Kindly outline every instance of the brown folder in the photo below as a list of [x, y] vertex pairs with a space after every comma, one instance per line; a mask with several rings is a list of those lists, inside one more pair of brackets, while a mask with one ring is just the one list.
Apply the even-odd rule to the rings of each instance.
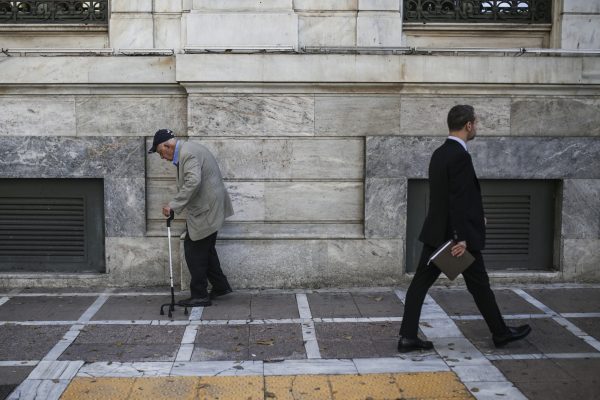
[[475, 260], [471, 253], [466, 250], [462, 256], [458, 257], [454, 257], [451, 253], [451, 249], [455, 243], [453, 240], [449, 240], [434, 251], [427, 264], [428, 265], [432, 262], [451, 280], [453, 280], [471, 265]]

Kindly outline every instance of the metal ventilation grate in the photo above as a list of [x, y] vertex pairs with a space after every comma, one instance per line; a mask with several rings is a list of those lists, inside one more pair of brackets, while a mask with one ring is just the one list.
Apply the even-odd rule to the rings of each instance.
[[0, 257], [43, 257], [48, 260], [53, 257], [71, 257], [80, 259], [85, 256], [85, 210], [84, 197], [72, 198], [38, 198], [16, 197], [0, 197]]
[[488, 195], [483, 197], [483, 202], [485, 213], [487, 219], [486, 234], [486, 248], [483, 253], [487, 256], [496, 258], [501, 257], [507, 261], [523, 261], [528, 259], [530, 247], [531, 207], [531, 196], [527, 195]]
[[47, 272], [68, 273], [105, 272], [104, 233], [104, 191], [102, 179], [73, 178], [59, 179], [2, 178], [0, 182], [0, 272]]

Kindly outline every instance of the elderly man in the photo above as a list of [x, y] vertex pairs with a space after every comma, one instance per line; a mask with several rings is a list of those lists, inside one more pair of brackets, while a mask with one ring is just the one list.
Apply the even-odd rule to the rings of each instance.
[[[185, 258], [191, 275], [190, 289], [192, 297], [179, 301], [179, 304], [191, 307], [210, 306], [212, 299], [233, 292], [226, 277], [222, 271], [215, 246], [218, 232], [227, 217], [233, 215], [233, 209], [229, 195], [224, 185], [220, 170], [214, 157], [207, 148], [196, 142], [183, 142], [176, 139], [171, 130], [161, 129], [155, 133], [152, 147], [147, 152], [158, 153], [162, 159], [172, 162], [177, 168], [177, 194], [162, 210], [163, 215], [168, 217], [172, 210], [176, 213], [181, 213], [185, 208], [187, 212], [186, 225], [187, 230], [184, 245]], [[209, 294], [207, 290], [208, 280], [213, 288]]]

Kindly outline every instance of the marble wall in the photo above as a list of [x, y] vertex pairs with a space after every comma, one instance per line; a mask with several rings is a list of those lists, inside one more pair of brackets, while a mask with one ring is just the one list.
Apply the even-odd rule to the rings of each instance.
[[[561, 266], [560, 279], [597, 280], [600, 276], [600, 256], [597, 251], [600, 244], [600, 174], [600, 141], [597, 137], [587, 138], [553, 137], [480, 137], [468, 145], [479, 179], [555, 179], [563, 182], [557, 214], [559, 222], [556, 240], [557, 246], [557, 264]], [[390, 238], [405, 239], [406, 225], [406, 187], [408, 179], [425, 179], [430, 154], [443, 142], [444, 138], [419, 137], [368, 137], [366, 143], [365, 237], [370, 238]]]

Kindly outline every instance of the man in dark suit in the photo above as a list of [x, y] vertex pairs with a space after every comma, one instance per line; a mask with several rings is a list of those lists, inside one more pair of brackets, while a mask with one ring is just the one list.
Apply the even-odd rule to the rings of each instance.
[[450, 239], [455, 241], [451, 251], [453, 256], [461, 257], [467, 248], [476, 260], [463, 273], [466, 285], [491, 332], [494, 344], [499, 348], [511, 341], [522, 339], [531, 332], [530, 326], [508, 327], [505, 323], [497, 305], [484, 264], [481, 252], [485, 245], [485, 220], [479, 184], [466, 143], [475, 138], [477, 121], [473, 107], [468, 105], [457, 105], [450, 110], [447, 118], [450, 136], [432, 155], [429, 166], [429, 178], [430, 200], [428, 212], [419, 239], [424, 245], [416, 273], [407, 292], [398, 348], [399, 352], [433, 349], [433, 344], [429, 341], [421, 340], [417, 335], [421, 309], [428, 290], [436, 280], [441, 272], [435, 265], [427, 263], [435, 249]]

